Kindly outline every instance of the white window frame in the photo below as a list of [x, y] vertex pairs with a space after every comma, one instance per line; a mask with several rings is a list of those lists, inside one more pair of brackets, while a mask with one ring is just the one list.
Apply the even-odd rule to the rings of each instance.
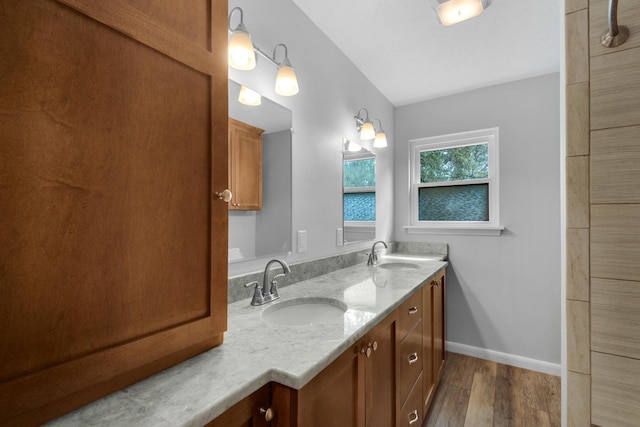
[[[408, 233], [448, 234], [499, 235], [504, 228], [500, 226], [499, 205], [499, 127], [411, 140], [409, 140], [410, 180], [410, 224], [404, 227]], [[480, 184], [488, 183], [489, 191], [489, 221], [419, 221], [418, 216], [418, 204], [419, 188], [428, 187]], [[426, 151], [458, 148], [486, 143], [488, 147], [488, 178], [480, 179], [426, 183], [420, 183], [420, 153]]]

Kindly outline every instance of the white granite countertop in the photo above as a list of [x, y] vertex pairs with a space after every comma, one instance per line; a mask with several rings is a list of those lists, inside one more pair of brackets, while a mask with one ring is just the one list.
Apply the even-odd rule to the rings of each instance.
[[[261, 306], [250, 306], [249, 299], [230, 304], [228, 308], [228, 330], [225, 334], [223, 344], [177, 365], [96, 401], [50, 422], [50, 426], [202, 426], [245, 397], [272, 381], [297, 389], [301, 388], [405, 300], [428, 279], [447, 264], [438, 257], [424, 257], [416, 255], [391, 254], [380, 257], [379, 264], [398, 262], [413, 263], [419, 268], [388, 269], [362, 264], [336, 271], [280, 289], [280, 300]], [[285, 326], [266, 323], [261, 316], [263, 309], [299, 297], [317, 297], [332, 298], [343, 302], [349, 307], [345, 314], [329, 322], [307, 326]]]

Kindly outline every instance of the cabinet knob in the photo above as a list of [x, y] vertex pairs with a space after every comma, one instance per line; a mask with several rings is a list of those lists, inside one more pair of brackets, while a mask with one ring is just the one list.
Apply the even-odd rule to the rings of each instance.
[[413, 352], [415, 353], [410, 354], [407, 359], [410, 366], [417, 362], [419, 358], [417, 352]]
[[378, 345], [377, 341], [372, 342], [374, 343], [369, 342], [366, 347], [361, 349], [360, 353], [364, 354], [367, 358], [371, 358], [372, 352], [377, 350], [378, 346]]
[[409, 425], [413, 424], [418, 421], [419, 418], [417, 410], [413, 410], [408, 416]]
[[260, 413], [264, 415], [265, 421], [269, 422], [273, 420], [274, 416], [274, 411], [270, 408], [264, 409], [266, 408], [260, 407], [260, 410], [259, 408]]
[[414, 306], [415, 307], [411, 307], [408, 311], [408, 314], [412, 315], [417, 313], [418, 312], [418, 308]]
[[374, 341], [372, 345], [371, 345], [373, 349], [373, 351], [376, 351], [378, 347], [378, 345], [377, 341]]
[[226, 189], [224, 191], [215, 193], [218, 197], [218, 199], [228, 203], [229, 202], [231, 201], [233, 196], [230, 190]]
[[432, 280], [431, 284], [432, 288], [434, 286], [439, 286], [439, 282], [435, 280]]

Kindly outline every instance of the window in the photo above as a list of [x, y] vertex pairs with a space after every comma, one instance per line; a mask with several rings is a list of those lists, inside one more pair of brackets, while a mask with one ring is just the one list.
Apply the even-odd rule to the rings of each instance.
[[361, 225], [371, 225], [371, 222], [375, 222], [376, 216], [375, 177], [375, 158], [369, 153], [363, 156], [355, 156], [351, 155], [349, 159], [345, 158], [343, 175], [344, 179], [343, 187], [344, 219], [345, 223], [349, 222], [351, 225], [356, 226], [360, 223], [366, 223]]
[[410, 225], [405, 227], [408, 232], [421, 233], [494, 234], [500, 234], [499, 217], [498, 156], [498, 128], [488, 129], [419, 139], [410, 141], [411, 201]]

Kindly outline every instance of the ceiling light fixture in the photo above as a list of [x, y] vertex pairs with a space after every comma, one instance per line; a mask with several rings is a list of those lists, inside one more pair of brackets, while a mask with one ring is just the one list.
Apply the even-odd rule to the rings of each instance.
[[[369, 118], [368, 111], [366, 108], [361, 108], [357, 114], [354, 118], [356, 122], [356, 127], [360, 135], [360, 140], [370, 140], [375, 138], [376, 133], [372, 123]], [[367, 115], [363, 118], [359, 117], [363, 110]]]
[[238, 101], [242, 104], [249, 106], [256, 106], [261, 105], [261, 95], [257, 92], [254, 91], [243, 85], [242, 85], [239, 92]]
[[492, 0], [431, 0], [432, 6], [435, 10], [442, 26], [449, 26], [480, 15], [490, 4]]
[[[243, 12], [240, 7], [236, 7], [231, 10], [228, 19], [228, 29], [231, 34], [228, 47], [229, 62], [229, 66], [236, 69], [244, 71], [251, 70], [256, 67], [256, 60], [255, 53], [258, 53], [278, 68], [275, 86], [275, 92], [280, 95], [285, 96], [293, 96], [299, 92], [299, 87], [296, 75], [288, 57], [288, 50], [286, 45], [282, 43], [276, 45], [273, 51], [273, 55], [269, 56], [254, 44], [243, 22]], [[237, 10], [240, 14], [240, 23], [234, 28], [231, 27], [231, 20], [233, 13]], [[284, 47], [284, 57], [281, 63], [276, 60], [276, 51], [279, 46]]]

